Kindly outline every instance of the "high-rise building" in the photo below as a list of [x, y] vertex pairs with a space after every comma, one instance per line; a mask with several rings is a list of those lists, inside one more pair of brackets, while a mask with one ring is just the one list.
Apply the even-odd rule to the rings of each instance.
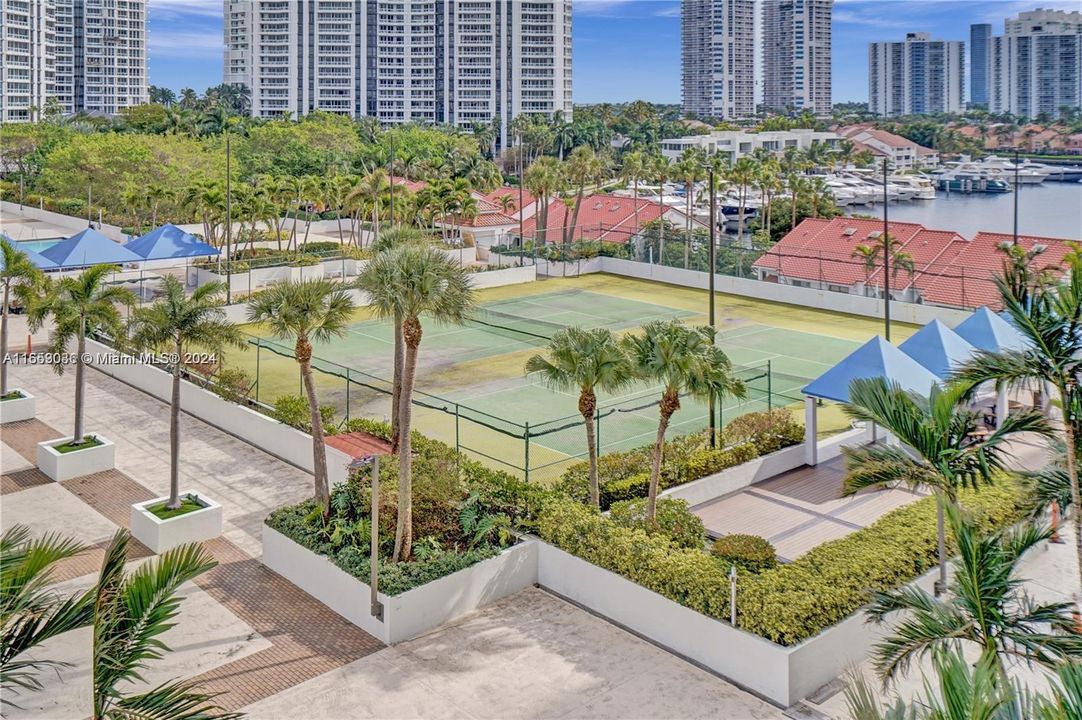
[[817, 115], [829, 115], [832, 109], [831, 90], [831, 21], [833, 0], [764, 0], [762, 28], [763, 40], [763, 105], [770, 110], [792, 113], [810, 111]]
[[969, 62], [970, 74], [970, 102], [974, 107], [987, 108], [989, 100], [989, 59], [992, 34], [992, 26], [988, 24], [973, 24], [970, 28]]
[[722, 118], [740, 118], [754, 115], [755, 108], [755, 0], [682, 0], [682, 90], [684, 111], [705, 117]]
[[499, 120], [502, 145], [508, 145], [510, 120], [521, 113], [572, 116], [571, 0], [236, 0], [225, 0], [225, 83], [242, 83], [250, 89], [252, 114], [259, 117], [295, 117], [319, 110], [354, 116], [371, 116], [386, 124], [413, 122], [448, 123], [464, 127]]
[[961, 112], [965, 106], [964, 77], [964, 42], [933, 40], [928, 33], [908, 33], [904, 42], [878, 42], [869, 44], [869, 111], [881, 116]]
[[35, 119], [51, 99], [55, 99], [64, 113], [84, 112], [113, 115], [123, 108], [148, 102], [147, 65], [147, 0], [5, 0], [0, 7], [0, 35], [4, 38], [0, 55], [0, 119], [4, 122], [23, 122]]
[[1017, 18], [1005, 20], [1005, 35], [991, 38], [989, 61], [989, 110], [998, 113], [1006, 112], [1031, 119], [1043, 114], [1059, 117], [1064, 107], [1078, 109], [1082, 100], [1082, 13], [1039, 9], [1032, 12], [1022, 12]]

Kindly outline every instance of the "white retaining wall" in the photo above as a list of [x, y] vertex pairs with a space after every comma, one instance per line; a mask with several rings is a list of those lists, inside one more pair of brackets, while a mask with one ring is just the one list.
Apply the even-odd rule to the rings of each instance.
[[475, 289], [481, 289], [536, 281], [537, 275], [537, 266], [526, 266], [522, 267], [512, 267], [469, 274], [471, 285]]
[[330, 560], [307, 549], [264, 524], [263, 529], [263, 564], [370, 634], [389, 644], [401, 642], [415, 637], [497, 600], [533, 585], [537, 579], [538, 540], [528, 539], [504, 550], [499, 555], [395, 596], [378, 595], [383, 607], [384, 618], [381, 623], [370, 614], [370, 586], [335, 566]]
[[[185, 380], [181, 384], [181, 407], [183, 411], [264, 451], [309, 472], [313, 472], [313, 453], [311, 436], [251, 409], [226, 400], [213, 393]], [[95, 362], [90, 365], [101, 372], [124, 382], [166, 403], [170, 402], [172, 376], [164, 370], [139, 362], [107, 364]], [[346, 467], [352, 459], [345, 453], [327, 446], [328, 479], [332, 485], [346, 480]], [[87, 351], [96, 359], [115, 352], [112, 348], [92, 340], [87, 340]]]

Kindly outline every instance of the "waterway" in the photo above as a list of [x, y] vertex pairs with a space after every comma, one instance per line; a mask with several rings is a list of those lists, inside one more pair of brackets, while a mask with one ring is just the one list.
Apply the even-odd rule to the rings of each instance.
[[[989, 194], [967, 194], [938, 191], [936, 200], [917, 200], [890, 204], [888, 219], [919, 223], [930, 229], [955, 231], [968, 239], [981, 231], [1012, 233], [1015, 193]], [[1023, 185], [1019, 197], [1019, 232], [1024, 234], [1082, 240], [1082, 183], [1045, 182], [1039, 185]], [[849, 213], [881, 216], [882, 206], [847, 207]]]

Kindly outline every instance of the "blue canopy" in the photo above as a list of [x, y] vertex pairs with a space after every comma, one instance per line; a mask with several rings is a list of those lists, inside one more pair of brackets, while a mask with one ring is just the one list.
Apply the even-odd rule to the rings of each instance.
[[[27, 256], [32, 263], [40, 269], [54, 269], [58, 267], [55, 262], [30, 249], [18, 245], [20, 244], [4, 235], [4, 238], [20, 252]], [[0, 269], [4, 269], [4, 264], [2, 256], [0, 256]]]
[[123, 246], [142, 258], [147, 260], [164, 259], [174, 259], [194, 257], [202, 257], [219, 254], [219, 250], [172, 224], [166, 224], [140, 237], [131, 240]]
[[903, 389], [927, 396], [938, 381], [935, 375], [912, 358], [877, 335], [802, 389], [805, 395], [841, 402], [848, 402], [850, 384], [853, 380], [881, 377], [890, 382], [896, 383]]
[[954, 328], [955, 332], [977, 349], [992, 352], [999, 352], [1009, 350], [1028, 350], [1028, 344], [1022, 335], [1009, 323], [1001, 317], [986, 307], [980, 307], [971, 316]]
[[100, 264], [110, 264], [142, 261], [142, 258], [92, 228], [88, 228], [40, 253], [61, 268], [73, 268], [90, 266]]
[[976, 350], [972, 345], [936, 318], [900, 345], [899, 349], [941, 379], [946, 379], [951, 372], [970, 358]]

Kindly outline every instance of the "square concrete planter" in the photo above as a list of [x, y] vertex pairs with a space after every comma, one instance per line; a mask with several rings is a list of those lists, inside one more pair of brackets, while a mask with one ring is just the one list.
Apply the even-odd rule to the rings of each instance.
[[160, 553], [183, 544], [213, 539], [220, 536], [222, 531], [222, 509], [221, 505], [193, 491], [180, 492], [181, 496], [190, 495], [197, 497], [203, 508], [168, 519], [161, 519], [146, 508], [169, 500], [167, 496], [131, 505], [130, 528], [134, 537], [154, 552]]
[[26, 391], [19, 388], [10, 388], [8, 392], [16, 392], [21, 393], [22, 397], [0, 401], [0, 424], [23, 421], [33, 419], [36, 414], [36, 405], [35, 398]]
[[112, 469], [115, 467], [115, 445], [102, 435], [95, 433], [88, 433], [88, 435], [96, 438], [102, 444], [71, 452], [61, 453], [53, 448], [72, 440], [71, 436], [38, 443], [37, 458], [37, 467], [53, 481], [59, 482]]

